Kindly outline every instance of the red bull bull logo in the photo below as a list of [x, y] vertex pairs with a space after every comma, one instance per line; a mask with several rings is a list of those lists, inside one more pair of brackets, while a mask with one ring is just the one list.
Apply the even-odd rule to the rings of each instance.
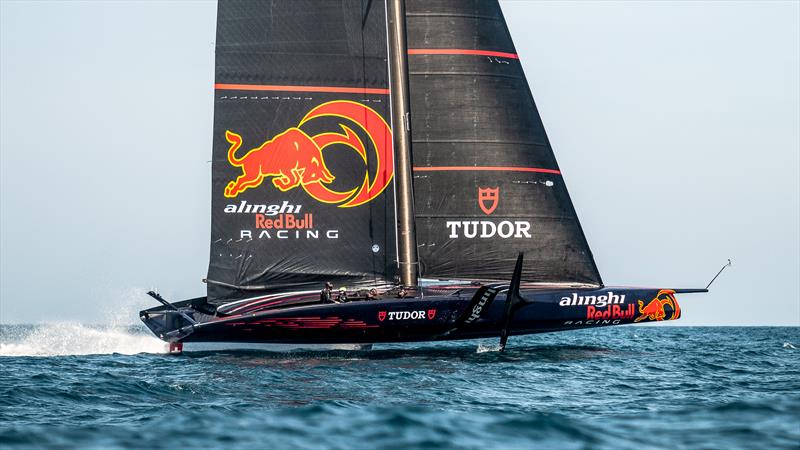
[[[639, 315], [633, 322], [647, 321], [653, 321], [674, 320], [680, 318], [680, 308], [674, 295], [674, 290], [660, 290], [656, 296], [645, 305], [644, 301], [638, 300], [638, 309]], [[668, 315], [668, 310], [670, 314]]]
[[[242, 145], [242, 137], [233, 131], [227, 130], [225, 136], [230, 146], [227, 156], [228, 161], [232, 166], [241, 168], [243, 174], [227, 184], [224, 193], [225, 197], [234, 198], [248, 189], [261, 186], [265, 179], [270, 178], [273, 186], [283, 192], [301, 187], [312, 197], [320, 202], [336, 204], [340, 207], [353, 207], [365, 204], [380, 195], [390, 182], [394, 174], [392, 138], [390, 127], [378, 113], [367, 106], [353, 101], [338, 100], [321, 104], [310, 111], [299, 123], [297, 127], [291, 127], [258, 146], [250, 150], [240, 157], [235, 156]], [[326, 165], [323, 152], [326, 148], [335, 144], [345, 145], [357, 153], [366, 163], [368, 159], [367, 149], [358, 134], [344, 123], [339, 124], [342, 132], [326, 132], [310, 136], [301, 129], [304, 124], [318, 117], [334, 117], [351, 122], [363, 130], [370, 140], [375, 153], [376, 169], [372, 176], [367, 170], [362, 184], [346, 191], [336, 191], [329, 186], [336, 178], [332, 170]]]

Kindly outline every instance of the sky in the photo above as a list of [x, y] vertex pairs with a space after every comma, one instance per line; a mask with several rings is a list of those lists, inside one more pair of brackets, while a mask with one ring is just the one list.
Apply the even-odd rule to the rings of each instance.
[[[734, 263], [715, 283], [710, 293], [680, 296], [684, 325], [800, 325], [800, 1], [674, 2], [502, 1], [502, 8], [570, 193], [606, 285], [703, 287], [729, 257]], [[216, 2], [0, 1], [0, 323], [135, 321], [138, 308], [154, 304], [143, 292], [156, 287], [166, 298], [176, 300], [204, 295], [210, 232], [210, 175]]]

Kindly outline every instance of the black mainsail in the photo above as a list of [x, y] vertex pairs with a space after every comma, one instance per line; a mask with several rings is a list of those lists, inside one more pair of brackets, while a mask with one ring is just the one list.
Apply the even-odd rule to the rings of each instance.
[[526, 261], [522, 279], [531, 282], [601, 285], [602, 281], [569, 196], [498, 3], [494, 0], [407, 0], [406, 5], [410, 81], [417, 236], [422, 276], [427, 278], [484, 280], [510, 278], [517, 252], [524, 252]]
[[365, 2], [358, 0], [307, 1], [300, 0], [260, 2], [245, 0], [219, 1], [217, 25], [213, 162], [211, 251], [208, 275], [208, 296], [211, 303], [222, 303], [253, 293], [284, 289], [318, 288], [324, 280], [353, 287], [364, 284], [378, 285], [393, 281], [397, 270], [394, 211], [392, 141], [389, 120], [386, 17], [383, 1]]

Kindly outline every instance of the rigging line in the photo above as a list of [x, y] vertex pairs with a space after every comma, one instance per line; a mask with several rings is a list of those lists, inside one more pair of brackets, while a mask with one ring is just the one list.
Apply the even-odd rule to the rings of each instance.
[[[391, 48], [390, 37], [389, 9], [387, 3], [385, 3], [384, 14], [384, 22], [386, 25], [386, 45], [387, 57], [390, 56], [390, 46]], [[393, 200], [394, 217], [395, 223], [397, 223], [398, 215], [398, 189], [396, 177], [392, 177], [391, 183], [394, 191]], [[399, 259], [400, 251], [400, 235], [395, 224], [395, 262], [398, 270], [396, 275], [400, 276], [400, 263]], [[393, 126], [395, 123], [393, 102], [395, 101], [394, 95], [390, 94], [388, 100], [388, 111], [390, 122]], [[392, 84], [392, 71], [387, 69], [387, 76], [390, 87]]]

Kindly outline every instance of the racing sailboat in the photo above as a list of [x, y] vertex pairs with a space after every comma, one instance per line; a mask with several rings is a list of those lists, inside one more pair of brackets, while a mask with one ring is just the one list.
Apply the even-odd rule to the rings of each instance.
[[681, 310], [674, 295], [707, 289], [605, 287], [574, 209], [497, 0], [220, 0], [218, 5], [215, 77], [210, 258], [206, 296], [172, 303], [151, 292], [161, 305], [140, 312], [142, 321], [175, 352], [205, 345], [249, 347], [264, 344], [362, 344], [499, 337], [503, 349], [509, 336], [680, 318]]

